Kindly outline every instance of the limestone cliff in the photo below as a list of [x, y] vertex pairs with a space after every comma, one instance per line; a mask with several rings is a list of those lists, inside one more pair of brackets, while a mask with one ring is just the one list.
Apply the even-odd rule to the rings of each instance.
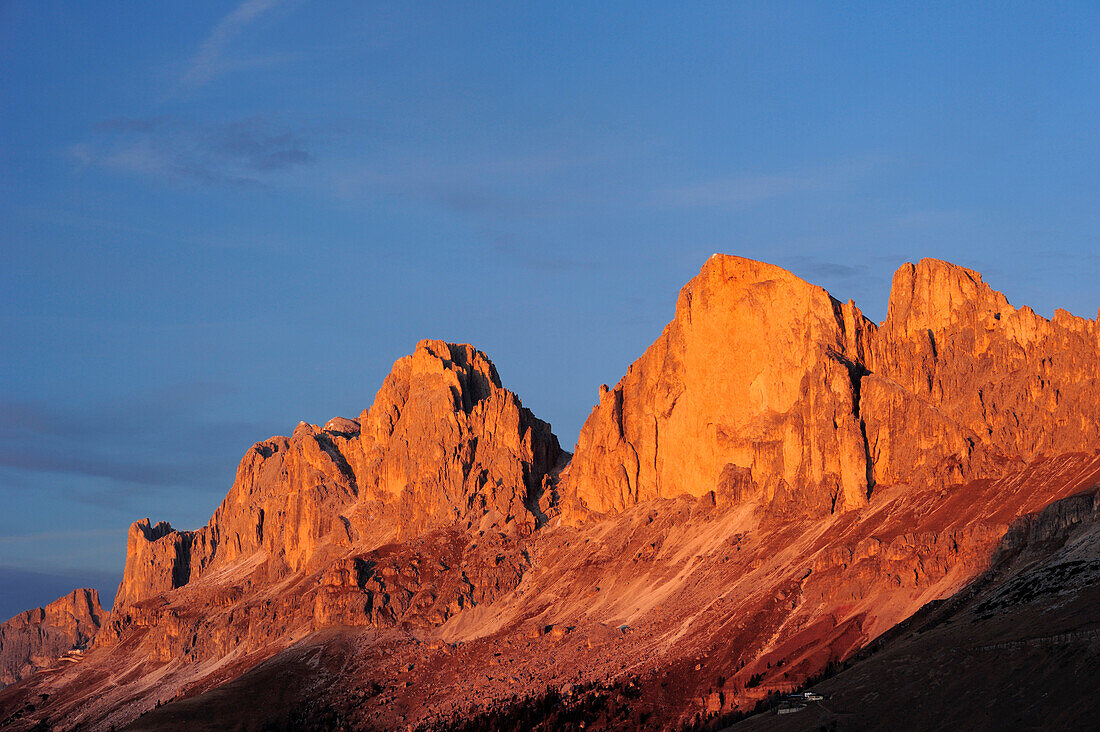
[[1015, 309], [1002, 294], [991, 289], [977, 272], [937, 260], [926, 259], [900, 267], [894, 277], [887, 319], [875, 336], [869, 376], [864, 378], [862, 407], [875, 483], [888, 484], [917, 481], [934, 474], [950, 482], [1000, 475], [1006, 462], [1025, 463], [1035, 459], [1098, 444], [1100, 430], [1100, 329], [1095, 322], [1058, 310], [1052, 320], [1043, 319], [1027, 307]]
[[735, 501], [756, 500], [780, 512], [822, 513], [862, 506], [876, 486], [935, 480], [951, 483], [1002, 476], [1006, 466], [1096, 445], [1100, 438], [1100, 329], [1095, 322], [1060, 311], [1049, 321], [1025, 307], [1017, 310], [974, 271], [931, 258], [904, 265], [895, 273], [886, 321], [876, 328], [851, 302], [842, 305], [820, 289], [775, 266], [716, 254], [681, 292], [673, 321], [613, 389], [601, 389], [600, 401], [582, 429], [575, 456], [563, 480], [563, 515], [573, 522], [655, 498], [714, 493]]
[[371, 406], [356, 420], [337, 418], [321, 427], [301, 422], [290, 437], [275, 437], [256, 444], [242, 459], [232, 488], [207, 525], [195, 532], [176, 532], [165, 522], [151, 528], [147, 518], [130, 527], [125, 572], [116, 603], [120, 609], [163, 591], [179, 587], [213, 569], [257, 552], [265, 552], [271, 572], [298, 571], [315, 559], [343, 554], [353, 546], [364, 550], [436, 527], [459, 523], [469, 527], [483, 522], [521, 533], [530, 532], [540, 520], [538, 504], [545, 480], [563, 454], [548, 424], [534, 417], [513, 393], [503, 388], [495, 367], [484, 354], [470, 346], [423, 340], [412, 354], [397, 361]]
[[44, 607], [28, 610], [0, 625], [0, 688], [14, 683], [34, 673], [40, 668], [56, 664], [64, 654], [82, 652], [108, 616], [100, 606], [98, 592], [93, 589], [77, 589]]
[[823, 290], [778, 267], [737, 257], [714, 255], [680, 293], [673, 321], [615, 387], [601, 390], [600, 401], [582, 429], [575, 454], [564, 481], [564, 493], [595, 513], [618, 511], [639, 501], [685, 494], [699, 496], [712, 491], [733, 501], [757, 500], [791, 506], [799, 512], [820, 513], [863, 505], [867, 502], [867, 463], [859, 410], [859, 383], [875, 328], [851, 302], [842, 305]]

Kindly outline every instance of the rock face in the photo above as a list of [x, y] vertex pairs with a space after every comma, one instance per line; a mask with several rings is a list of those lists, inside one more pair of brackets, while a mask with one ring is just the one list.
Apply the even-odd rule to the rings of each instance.
[[122, 607], [130, 605], [144, 597], [180, 587], [187, 582], [190, 572], [190, 556], [191, 534], [176, 532], [167, 522], [159, 522], [154, 527], [146, 518], [131, 524], [128, 534], [124, 578], [116, 594], [115, 607]]
[[1016, 309], [971, 270], [930, 258], [902, 266], [894, 276], [887, 319], [877, 328], [851, 302], [841, 305], [824, 291], [779, 268], [739, 258], [715, 255], [681, 292], [673, 322], [612, 390], [601, 389], [600, 401], [583, 428], [562, 491], [583, 509], [566, 503], [566, 519], [583, 519], [586, 510], [601, 514], [654, 498], [715, 493], [735, 501], [758, 500], [782, 511], [820, 513], [861, 507], [876, 486], [925, 481], [935, 476], [953, 483], [1002, 475], [1006, 467], [1095, 444], [1100, 437], [1100, 330], [1095, 322], [1059, 311], [1051, 322], [1027, 308]]
[[367, 549], [451, 524], [499, 526], [525, 535], [542, 520], [538, 504], [547, 478], [563, 454], [548, 424], [534, 417], [513, 393], [504, 389], [494, 366], [484, 354], [469, 346], [422, 340], [413, 354], [398, 360], [368, 409], [356, 420], [336, 417], [322, 428], [301, 422], [290, 437], [275, 437], [256, 444], [242, 459], [232, 488], [207, 525], [195, 532], [177, 532], [164, 522], [151, 527], [147, 518], [130, 527], [126, 567], [115, 606], [125, 608], [140, 600], [183, 585], [212, 570], [262, 551], [273, 574], [301, 571], [312, 562], [343, 555], [353, 547]]
[[874, 327], [851, 302], [843, 306], [823, 290], [777, 267], [736, 257], [714, 255], [680, 293], [673, 321], [613, 389], [601, 389], [600, 401], [583, 428], [565, 481], [565, 494], [574, 494], [587, 509], [599, 513], [618, 511], [639, 501], [684, 494], [699, 496], [714, 491], [736, 502], [753, 500], [795, 506], [797, 511], [821, 514], [866, 504], [868, 467], [859, 411], [859, 385]]
[[108, 615], [101, 608], [97, 591], [93, 589], [77, 589], [44, 607], [26, 611], [0, 625], [0, 688], [14, 683], [34, 673], [41, 668], [58, 663], [59, 659], [68, 652], [83, 652]]
[[[1100, 472], [1100, 327], [1060, 311], [1050, 321], [1011, 305], [972, 271], [932, 259], [905, 265], [895, 275], [886, 321], [875, 326], [855, 307], [771, 264], [715, 255], [681, 291], [674, 319], [614, 388], [603, 387], [569, 466], [551, 431], [506, 390], [486, 356], [471, 347], [426, 340], [393, 366], [368, 411], [258, 443], [243, 457], [232, 488], [205, 528], [181, 532], [145, 519], [131, 527], [116, 610], [83, 660], [34, 676], [0, 693], [0, 727], [22, 730], [63, 719], [68, 728], [192, 729], [200, 724], [232, 728], [407, 728], [563, 726], [664, 729], [746, 709], [841, 662], [925, 606], [953, 596], [1007, 555], [1030, 547], [1057, 552], [1073, 525], [1095, 523]], [[1044, 592], [1065, 577], [1060, 562], [1041, 578]]]
[[534, 417], [512, 393], [503, 388], [495, 368], [485, 355], [470, 346], [455, 346], [436, 341], [424, 341], [411, 356], [399, 360], [383, 384], [371, 408], [361, 415], [362, 433], [348, 447], [349, 460], [360, 481], [364, 509], [356, 516], [355, 529], [365, 534], [376, 516], [389, 516], [399, 536], [415, 535], [430, 527], [457, 522], [477, 523], [487, 516], [500, 526], [515, 523], [522, 532], [530, 532], [540, 520], [538, 507], [545, 481], [563, 454], [548, 424]]
[[862, 405], [875, 484], [918, 482], [935, 473], [954, 482], [1000, 475], [1006, 462], [1026, 463], [1042, 455], [1052, 455], [1096, 444], [1100, 433], [1100, 332], [1097, 323], [1059, 310], [1049, 322], [1026, 307], [1015, 310], [1001, 293], [991, 290], [978, 273], [937, 260], [928, 259], [901, 267], [894, 276], [887, 319], [875, 336], [869, 374], [864, 380]]
[[430, 629], [439, 626], [465, 609], [490, 603], [518, 586], [531, 564], [522, 547], [490, 533], [472, 546], [464, 532], [453, 530], [438, 530], [417, 541], [390, 545], [337, 562], [322, 575], [314, 600], [313, 627], [350, 626], [385, 628], [399, 625], [404, 628]]

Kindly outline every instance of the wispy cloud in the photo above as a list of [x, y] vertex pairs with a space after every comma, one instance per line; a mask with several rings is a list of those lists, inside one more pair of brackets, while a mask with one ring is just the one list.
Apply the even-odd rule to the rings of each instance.
[[847, 263], [825, 260], [815, 257], [807, 256], [779, 257], [779, 262], [793, 271], [807, 277], [814, 282], [813, 278], [821, 278], [833, 280], [848, 280], [868, 277], [870, 269], [865, 263]]
[[513, 234], [490, 234], [489, 253], [496, 257], [502, 257], [519, 267], [543, 273], [565, 273], [589, 268], [596, 265], [594, 260], [583, 259], [561, 253], [557, 247], [542, 246]]
[[0, 489], [34, 485], [42, 476], [73, 475], [92, 479], [89, 490], [74, 491], [62, 480], [57, 487], [71, 499], [96, 504], [119, 502], [136, 486], [206, 488], [225, 485], [231, 478], [225, 467], [253, 441], [264, 436], [262, 428], [250, 423], [215, 420], [205, 416], [208, 409], [227, 393], [228, 388], [217, 384], [182, 383], [156, 390], [132, 394], [106, 402], [96, 402], [62, 408], [49, 403], [0, 395], [0, 412], [7, 417], [0, 426]]
[[835, 190], [865, 176], [883, 164], [882, 159], [868, 158], [826, 167], [786, 173], [740, 176], [712, 179], [688, 185], [662, 188], [655, 193], [655, 202], [659, 205], [670, 208], [746, 208], [771, 200], [804, 193]]
[[74, 455], [62, 450], [40, 449], [34, 453], [23, 448], [15, 449], [0, 447], [0, 466], [20, 470], [58, 474], [67, 474], [105, 478], [141, 485], [173, 486], [186, 483], [191, 473], [188, 466], [150, 463], [129, 458], [122, 459], [86, 454], [82, 448], [81, 453]]
[[575, 202], [571, 198], [575, 193], [553, 188], [554, 184], [600, 161], [596, 156], [558, 150], [546, 150], [512, 155], [489, 154], [468, 156], [445, 163], [404, 152], [387, 159], [376, 158], [339, 165], [329, 171], [328, 188], [335, 195], [348, 201], [378, 194], [433, 205], [458, 214], [495, 218], [505, 217], [528, 218], [552, 211], [556, 216]]
[[95, 128], [100, 131], [107, 132], [134, 133], [147, 133], [166, 124], [170, 121], [166, 115], [138, 118], [122, 116], [102, 121], [96, 124]]
[[108, 537], [117, 537], [124, 534], [127, 529], [123, 528], [98, 529], [65, 531], [42, 532], [7, 535], [0, 535], [0, 544], [14, 544], [33, 543], [44, 541], [81, 540], [80, 539]]
[[180, 78], [180, 83], [184, 86], [195, 88], [207, 84], [215, 78], [233, 69], [262, 65], [266, 65], [272, 61], [274, 57], [229, 58], [226, 53], [231, 43], [251, 25], [277, 6], [282, 4], [283, 0], [246, 0], [218, 22], [200, 45], [196, 53], [190, 60]]
[[[71, 157], [83, 166], [99, 166], [142, 176], [184, 179], [199, 183], [239, 186], [264, 186], [274, 174], [315, 163], [315, 158], [311, 145], [323, 130], [284, 126], [262, 117], [253, 117], [212, 124], [196, 122], [181, 118], [158, 116], [146, 118], [119, 117], [101, 122], [94, 127], [97, 134], [93, 141], [78, 143], [70, 148]], [[338, 134], [336, 128], [326, 128], [322, 134]]]

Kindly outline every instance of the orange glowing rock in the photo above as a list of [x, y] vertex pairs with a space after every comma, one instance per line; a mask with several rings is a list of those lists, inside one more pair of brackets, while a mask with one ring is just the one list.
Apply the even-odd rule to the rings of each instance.
[[863, 360], [875, 327], [852, 303], [841, 304], [821, 289], [778, 267], [732, 256], [714, 255], [681, 291], [673, 321], [613, 389], [605, 392], [583, 428], [562, 490], [596, 514], [621, 510], [640, 501], [685, 494], [699, 496], [714, 491], [728, 500], [784, 504], [801, 513], [822, 513], [859, 507], [867, 503], [867, 464], [858, 408], [859, 380], [865, 369]]

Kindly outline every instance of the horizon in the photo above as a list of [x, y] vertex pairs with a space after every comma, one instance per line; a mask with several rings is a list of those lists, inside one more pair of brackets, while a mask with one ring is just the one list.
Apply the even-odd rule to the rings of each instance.
[[5, 221], [3, 408], [0, 491], [13, 510], [0, 518], [0, 620], [90, 585], [109, 603], [121, 574], [128, 525], [145, 516], [183, 529], [204, 525], [229, 488], [241, 455], [260, 439], [365, 410], [394, 362], [425, 337], [472, 344], [493, 359], [504, 384], [571, 449], [603, 382], [614, 385], [671, 320], [677, 293], [714, 251], [775, 263], [882, 322], [894, 270], [929, 256], [976, 270], [1014, 305], [1050, 318], [1058, 307], [1092, 320], [1100, 304], [1099, 144], [1093, 121], [1100, 111], [1100, 9], [1082, 2], [1059, 7], [941, 9], [913, 6], [825, 9], [808, 4], [694, 8], [618, 4], [569, 12], [498, 4], [490, 8], [252, 0], [196, 3], [172, 9], [16, 2], [1, 6], [0, 220]]

